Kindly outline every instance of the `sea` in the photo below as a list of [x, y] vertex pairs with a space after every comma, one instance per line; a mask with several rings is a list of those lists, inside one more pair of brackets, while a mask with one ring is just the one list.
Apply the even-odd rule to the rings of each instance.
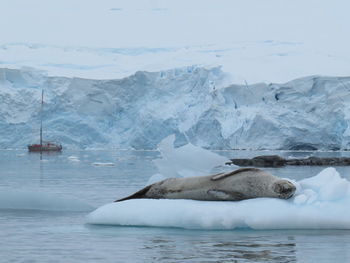
[[[126, 226], [93, 225], [87, 222], [88, 215], [98, 207], [135, 192], [146, 185], [150, 177], [158, 172], [154, 161], [162, 157], [159, 151], [107, 150], [65, 150], [61, 153], [42, 154], [38, 153], [30, 153], [24, 150], [0, 150], [0, 262], [101, 262], [105, 263], [124, 262], [289, 262], [350, 262], [350, 230], [343, 229], [277, 230], [236, 229], [226, 230], [190, 229], [175, 227]], [[288, 166], [280, 168], [265, 168], [276, 175], [297, 180], [314, 176], [326, 167], [315, 167]], [[331, 156], [350, 156], [349, 152], [277, 152], [284, 157]], [[276, 152], [236, 151], [216, 151], [217, 154], [230, 158], [250, 157], [263, 154], [275, 154]], [[335, 167], [344, 178], [350, 180], [350, 167]]]

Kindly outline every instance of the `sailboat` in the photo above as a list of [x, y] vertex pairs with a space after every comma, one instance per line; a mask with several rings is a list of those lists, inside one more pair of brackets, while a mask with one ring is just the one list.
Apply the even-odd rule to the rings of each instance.
[[53, 142], [47, 141], [43, 141], [42, 136], [43, 131], [42, 126], [42, 116], [43, 108], [44, 100], [43, 102], [44, 94], [44, 90], [42, 90], [41, 102], [40, 119], [40, 143], [38, 144], [32, 144], [27, 146], [29, 152], [45, 152], [52, 151], [57, 152], [62, 150], [62, 145]]

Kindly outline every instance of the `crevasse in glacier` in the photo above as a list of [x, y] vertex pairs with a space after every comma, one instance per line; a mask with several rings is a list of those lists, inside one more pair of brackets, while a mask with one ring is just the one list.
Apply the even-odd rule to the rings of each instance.
[[61, 142], [65, 148], [118, 148], [155, 149], [160, 141], [171, 134], [175, 134], [175, 145], [179, 146], [190, 142], [195, 145], [213, 149], [348, 149], [350, 145], [350, 131], [348, 127], [350, 116], [350, 78], [313, 76], [297, 79], [284, 84], [270, 84], [260, 83], [248, 85], [228, 85], [225, 73], [218, 67], [209, 69], [194, 66], [158, 72], [138, 72], [126, 78], [111, 80], [97, 80], [48, 76], [43, 72], [32, 69], [0, 69], [0, 127], [1, 133], [0, 148], [22, 148], [38, 139], [40, 95], [41, 89], [45, 89], [45, 102], [43, 118], [45, 138]]

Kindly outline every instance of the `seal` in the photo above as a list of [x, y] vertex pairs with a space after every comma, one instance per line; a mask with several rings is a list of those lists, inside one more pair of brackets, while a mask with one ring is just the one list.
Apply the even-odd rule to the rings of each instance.
[[141, 199], [145, 198], [152, 199], [187, 199], [209, 201], [237, 201], [254, 198], [268, 197], [286, 199], [292, 197], [295, 192], [296, 188], [289, 180], [282, 179], [262, 170], [254, 168], [243, 168], [231, 172], [205, 176], [201, 176], [182, 178], [171, 178], [149, 185], [135, 193], [127, 197], [114, 201], [117, 202], [132, 199]]

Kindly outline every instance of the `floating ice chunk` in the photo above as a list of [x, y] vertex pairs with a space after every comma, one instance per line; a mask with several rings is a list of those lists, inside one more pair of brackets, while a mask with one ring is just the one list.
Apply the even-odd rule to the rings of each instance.
[[44, 192], [16, 191], [7, 191], [0, 191], [0, 209], [40, 210], [51, 211], [90, 211], [94, 209], [92, 206], [75, 198], [69, 197], [64, 197], [54, 194]]
[[309, 188], [315, 191], [319, 196], [319, 200], [335, 200], [343, 198], [349, 196], [350, 190], [350, 184], [345, 178], [341, 178], [338, 172], [334, 168], [330, 167], [325, 169], [315, 176], [310, 178], [305, 179], [300, 181], [301, 188]]
[[261, 198], [232, 202], [224, 202], [184, 200], [168, 200], [136, 199], [107, 204], [90, 213], [87, 219], [88, 223], [95, 224], [170, 227], [175, 227], [195, 229], [235, 229], [239, 228], [262, 229], [350, 229], [350, 214], [346, 212], [350, 204], [349, 182], [341, 177], [334, 168], [327, 168], [314, 177], [299, 181], [300, 187], [299, 192], [292, 198], [288, 200], [269, 198]]
[[[159, 171], [160, 172], [151, 176], [146, 185], [148, 185], [165, 179], [171, 177], [185, 177], [207, 175], [211, 173], [216, 168], [220, 166], [220, 171], [226, 170], [224, 166], [228, 159], [215, 153], [190, 144], [177, 148], [175, 148], [173, 144], [175, 139], [175, 135], [171, 135], [163, 140], [158, 147], [162, 158], [153, 161]], [[230, 170], [232, 170], [232, 166], [230, 166]]]
[[116, 160], [122, 162], [124, 162], [132, 158], [122, 157], [117, 157]]
[[159, 181], [161, 181], [167, 178], [163, 175], [158, 173], [153, 175], [149, 178], [149, 179], [146, 185], [149, 185]]
[[115, 164], [110, 162], [95, 162], [91, 164], [94, 166], [115, 166]]
[[79, 158], [76, 156], [69, 156], [68, 159], [69, 160], [73, 162], [80, 162]]
[[174, 147], [175, 136], [171, 135], [164, 139], [158, 146], [162, 158], [153, 161], [157, 168], [159, 173], [167, 177], [181, 177], [196, 176], [207, 175], [217, 166], [222, 166], [229, 161], [226, 157], [221, 156], [208, 150], [195, 146], [190, 143], [181, 147], [177, 148]]

